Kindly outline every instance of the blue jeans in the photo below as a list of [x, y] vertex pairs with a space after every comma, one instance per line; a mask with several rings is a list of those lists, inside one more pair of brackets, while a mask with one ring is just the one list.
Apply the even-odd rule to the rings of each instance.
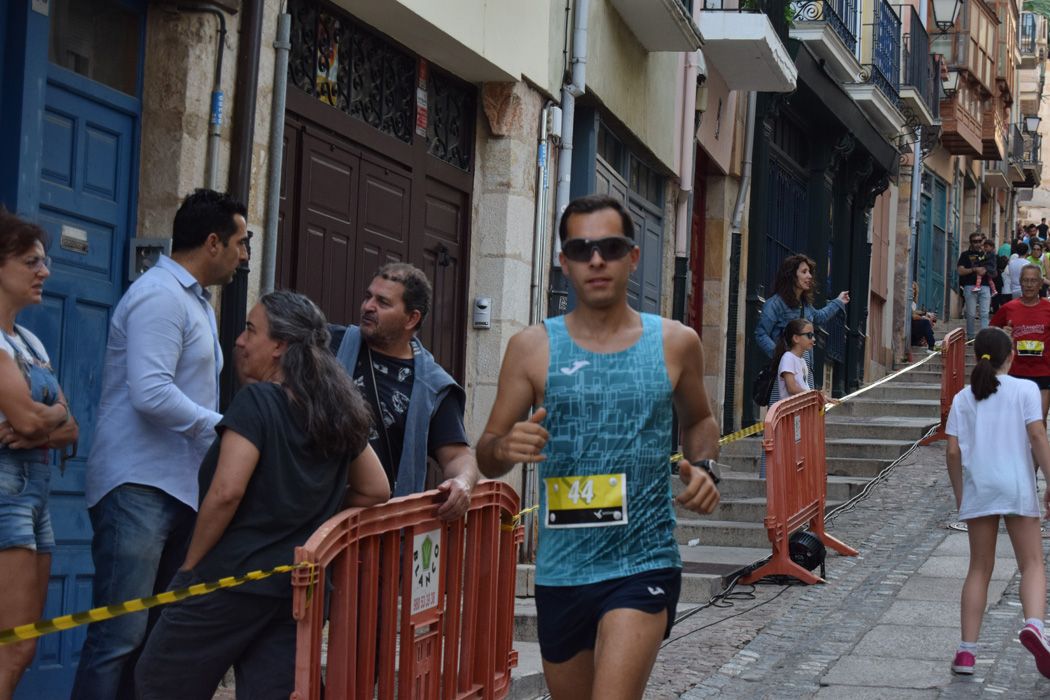
[[[184, 559], [195, 518], [194, 510], [159, 489], [136, 484], [123, 484], [110, 492], [88, 511], [93, 527], [92, 555], [95, 571], [93, 586], [93, 606], [101, 606], [152, 595], [165, 589]], [[82, 651], [71, 698], [77, 700], [134, 698], [134, 667], [156, 613], [142, 611], [90, 625]]]
[[965, 316], [967, 339], [975, 338], [974, 320], [979, 321], [979, 330], [988, 327], [989, 323], [990, 291], [988, 285], [984, 285], [975, 290], [973, 286], [964, 286]]

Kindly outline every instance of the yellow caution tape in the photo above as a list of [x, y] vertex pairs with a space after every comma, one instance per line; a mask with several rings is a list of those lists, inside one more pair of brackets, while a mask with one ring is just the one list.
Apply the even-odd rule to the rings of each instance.
[[523, 517], [528, 514], [535, 511], [539, 508], [538, 504], [531, 507], [524, 509], [501, 524], [501, 531], [512, 531], [520, 522]]
[[304, 562], [294, 565], [282, 565], [269, 570], [259, 570], [235, 577], [226, 577], [213, 582], [195, 584], [186, 588], [164, 592], [145, 598], [135, 599], [120, 603], [53, 618], [0, 631], [0, 645], [6, 645], [77, 627], [85, 624], [107, 620], [143, 610], [176, 602], [187, 598], [209, 594], [217, 590], [236, 587], [248, 582], [260, 580], [276, 575], [304, 568], [314, 568], [316, 564]]
[[720, 447], [743, 438], [756, 434], [764, 430], [764, 422], [759, 422], [744, 429], [722, 436], [719, 441], [719, 445]]

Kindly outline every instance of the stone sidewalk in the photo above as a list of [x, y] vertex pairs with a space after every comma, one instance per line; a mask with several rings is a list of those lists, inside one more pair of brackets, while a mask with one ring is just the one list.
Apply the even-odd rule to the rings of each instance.
[[735, 608], [703, 611], [705, 620], [689, 619], [674, 628], [671, 640], [701, 626], [714, 624], [670, 644], [661, 652], [646, 698], [909, 698], [1032, 697], [1050, 695], [1050, 682], [1039, 674], [1030, 655], [1016, 642], [1021, 623], [1017, 571], [1007, 536], [1001, 533], [975, 676], [955, 677], [948, 668], [959, 638], [959, 595], [967, 566], [967, 535], [945, 528], [955, 513], [941, 443], [912, 453], [854, 509], [835, 518], [828, 531], [861, 551], [857, 558], [828, 555], [828, 584], [809, 587], [758, 586], [755, 601], [738, 601]]

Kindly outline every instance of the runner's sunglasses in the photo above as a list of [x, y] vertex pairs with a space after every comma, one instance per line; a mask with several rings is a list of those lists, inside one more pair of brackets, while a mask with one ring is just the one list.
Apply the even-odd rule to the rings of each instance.
[[562, 244], [562, 251], [569, 260], [582, 263], [590, 261], [596, 249], [605, 262], [618, 260], [626, 256], [636, 246], [632, 239], [621, 236], [611, 236], [598, 239], [569, 239]]

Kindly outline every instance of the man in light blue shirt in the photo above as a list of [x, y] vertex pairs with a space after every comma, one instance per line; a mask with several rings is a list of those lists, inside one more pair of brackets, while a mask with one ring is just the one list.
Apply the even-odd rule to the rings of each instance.
[[[171, 257], [162, 256], [156, 265], [134, 282], [116, 307], [111, 321], [96, 429], [86, 467], [86, 497], [93, 529], [92, 556], [95, 568], [93, 602], [97, 606], [148, 596], [164, 589], [183, 559], [198, 505], [198, 467], [215, 437], [214, 427], [219, 420], [219, 375], [223, 363], [209, 286], [229, 284], [238, 266], [247, 260], [246, 208], [223, 193], [199, 189], [185, 199], [174, 218]], [[148, 613], [140, 612], [89, 626], [76, 677], [72, 698], [133, 698], [133, 666], [147, 635]]]

